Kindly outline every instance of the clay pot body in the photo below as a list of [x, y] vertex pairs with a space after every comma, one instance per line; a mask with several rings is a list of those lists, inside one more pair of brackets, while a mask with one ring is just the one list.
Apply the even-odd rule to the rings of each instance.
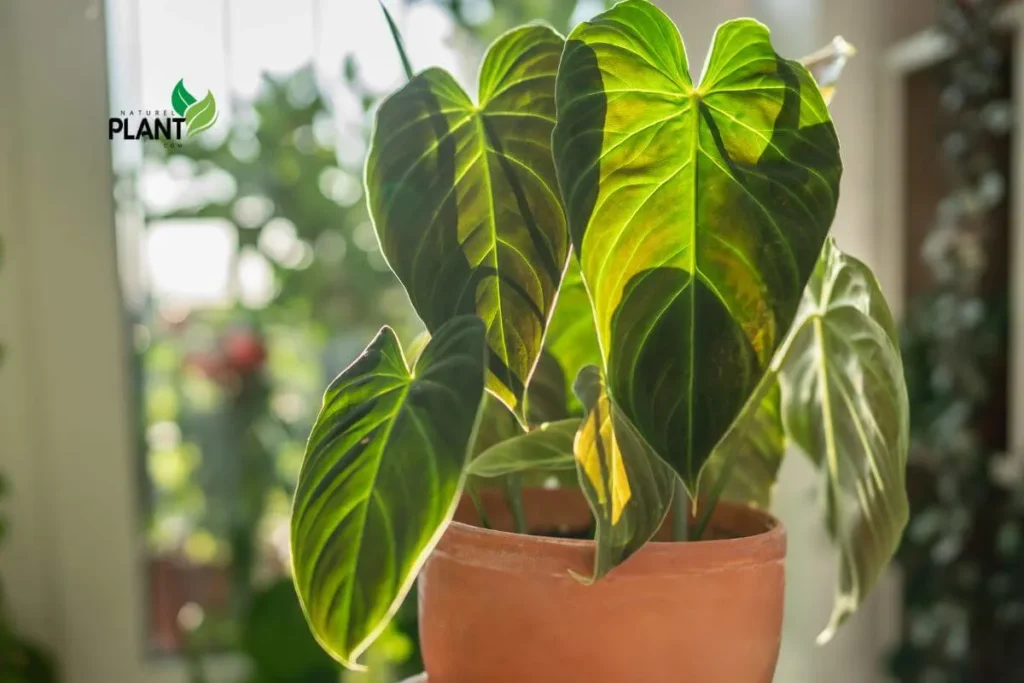
[[[585, 586], [568, 572], [590, 576], [594, 553], [593, 541], [522, 535], [480, 528], [473, 507], [464, 500], [453, 523], [424, 567], [419, 584], [421, 646], [430, 683], [771, 683], [779, 651], [783, 610], [785, 533], [778, 521], [764, 513], [734, 505], [719, 504], [710, 526], [735, 538], [687, 543], [652, 542], [597, 583]], [[578, 491], [527, 489], [523, 496], [531, 530], [580, 529], [592, 523], [588, 507]], [[500, 497], [484, 498], [494, 529], [511, 529], [511, 518]]]

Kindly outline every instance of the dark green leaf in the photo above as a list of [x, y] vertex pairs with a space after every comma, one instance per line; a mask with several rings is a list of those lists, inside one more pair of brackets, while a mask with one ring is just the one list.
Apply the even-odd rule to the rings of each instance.
[[464, 478], [464, 468], [474, 439], [484, 392], [485, 327], [477, 318], [463, 315], [441, 327], [426, 346], [412, 374], [407, 368], [396, 337], [391, 328], [384, 328], [361, 356], [331, 384], [310, 437], [298, 481], [292, 516], [292, 549], [295, 585], [313, 632], [323, 647], [346, 666], [357, 667], [356, 660], [388, 622], [409, 589], [421, 565], [451, 518]]
[[645, 544], [660, 528], [671, 503], [675, 473], [654, 452], [609, 395], [599, 369], [588, 365], [579, 374], [573, 387], [586, 412], [573, 445], [581, 486], [596, 520], [596, 550], [593, 580], [599, 579]]
[[830, 623], [819, 639], [826, 642], [842, 622], [858, 607], [896, 550], [909, 514], [904, 479], [909, 439], [909, 408], [893, 318], [871, 271], [859, 261], [839, 251], [830, 238], [805, 293], [792, 332], [787, 339], [781, 361], [782, 413], [787, 435], [822, 469], [826, 488], [827, 522], [841, 558], [837, 595]]
[[575, 465], [573, 450], [573, 441], [580, 423], [580, 419], [568, 419], [544, 424], [529, 432], [494, 445], [472, 460], [468, 468], [469, 474], [484, 477], [497, 477], [532, 470], [555, 470], [572, 469]]
[[196, 99], [185, 87], [182, 78], [175, 86], [172, 92], [171, 100], [174, 111], [180, 116], [184, 116], [188, 107], [195, 103]]
[[821, 94], [805, 68], [774, 53], [766, 27], [752, 20], [734, 20], [718, 28], [701, 84], [693, 86], [679, 32], [663, 12], [644, 0], [627, 0], [572, 31], [560, 66], [556, 97], [559, 117], [552, 144], [573, 243], [592, 300], [611, 396], [657, 453], [672, 465], [693, 492], [700, 468], [758, 385], [791, 321], [835, 212], [841, 168], [836, 135]]
[[476, 106], [448, 72], [434, 68], [423, 71], [383, 103], [378, 113], [366, 173], [369, 205], [383, 253], [405, 287], [416, 310], [431, 332], [457, 314], [476, 313], [487, 325], [490, 354], [488, 387], [522, 417], [524, 392], [541, 350], [542, 339], [569, 252], [568, 240], [548, 141], [554, 124], [554, 79], [564, 40], [551, 29], [533, 25], [507, 32], [489, 48], [480, 72], [480, 104]]

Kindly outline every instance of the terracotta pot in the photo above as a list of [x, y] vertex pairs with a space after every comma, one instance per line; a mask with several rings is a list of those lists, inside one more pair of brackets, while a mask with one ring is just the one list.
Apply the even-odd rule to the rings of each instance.
[[[421, 647], [430, 683], [750, 683], [771, 683], [779, 651], [783, 610], [785, 534], [780, 522], [764, 513], [736, 505], [719, 505], [710, 525], [720, 535], [739, 537], [688, 543], [652, 542], [601, 580], [588, 587], [568, 573], [591, 574], [594, 542], [517, 534], [480, 528], [472, 506], [463, 500], [454, 521], [422, 570], [419, 585]], [[528, 489], [523, 496], [531, 530], [582, 529], [591, 523], [589, 510], [579, 491]], [[511, 518], [500, 496], [484, 497], [491, 524], [497, 529], [511, 529]]]

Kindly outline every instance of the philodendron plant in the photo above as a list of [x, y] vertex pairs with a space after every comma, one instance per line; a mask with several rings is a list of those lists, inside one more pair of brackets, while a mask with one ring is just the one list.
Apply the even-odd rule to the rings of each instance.
[[[573, 472], [594, 514], [596, 550], [592, 580], [598, 580], [649, 541], [673, 507], [693, 524], [674, 524], [677, 540], [700, 540], [710, 511], [721, 499], [766, 506], [787, 444], [821, 470], [827, 528], [840, 556], [837, 598], [825, 638], [858, 606], [894, 552], [908, 513], [904, 487], [909, 412], [892, 318], [872, 273], [827, 237], [837, 205], [841, 167], [839, 144], [822, 91], [805, 65], [776, 55], [764, 25], [745, 18], [719, 26], [699, 81], [693, 80], [678, 28], [648, 0], [626, 0], [562, 37], [547, 26], [527, 25], [499, 36], [484, 56], [475, 100], [449, 73], [434, 67], [414, 75], [380, 106], [365, 172], [369, 207], [382, 250], [431, 336], [414, 358], [404, 354], [393, 331], [386, 327], [328, 389], [302, 465], [292, 519], [293, 576], [311, 627], [323, 646], [349, 667], [385, 627], [452, 517], [459, 497], [488, 480], [504, 487], [513, 512], [521, 516], [518, 486], [540, 474]], [[825, 67], [847, 54], [840, 48]]]

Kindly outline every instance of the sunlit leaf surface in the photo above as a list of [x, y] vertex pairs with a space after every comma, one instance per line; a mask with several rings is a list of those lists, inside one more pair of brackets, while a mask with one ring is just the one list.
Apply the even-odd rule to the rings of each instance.
[[391, 618], [454, 511], [476, 429], [484, 392], [485, 330], [481, 320], [462, 315], [438, 329], [421, 354], [413, 372], [408, 369], [397, 340], [390, 328], [384, 328], [356, 361], [330, 385], [309, 440], [293, 504], [291, 539], [295, 585], [312, 630], [323, 647], [345, 665], [355, 667], [357, 658]]
[[679, 32], [663, 12], [645, 0], [627, 0], [572, 31], [559, 69], [553, 150], [573, 243], [594, 307], [610, 396], [655, 451], [675, 468], [693, 493], [700, 468], [758, 385], [792, 319], [835, 212], [841, 168], [837, 138], [821, 93], [804, 67], [775, 54], [766, 27], [749, 19], [731, 21], [718, 28], [702, 82], [693, 84]]
[[534, 25], [507, 32], [491, 46], [481, 67], [478, 105], [448, 73], [435, 67], [422, 72], [385, 101], [379, 109], [366, 171], [369, 206], [384, 255], [406, 288], [414, 307], [431, 332], [457, 314], [476, 313], [486, 324], [490, 352], [488, 388], [522, 417], [525, 388], [541, 351], [542, 338], [569, 253], [566, 225], [557, 187], [549, 142], [555, 119], [554, 82], [564, 39], [551, 29]]

